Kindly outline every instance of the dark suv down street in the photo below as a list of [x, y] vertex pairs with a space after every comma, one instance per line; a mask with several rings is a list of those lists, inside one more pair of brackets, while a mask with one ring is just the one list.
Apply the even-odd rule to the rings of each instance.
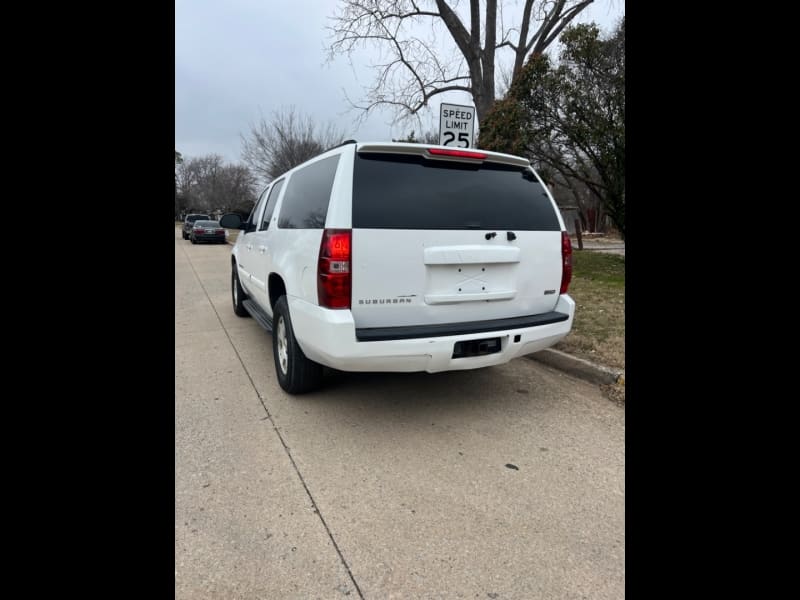
[[182, 238], [187, 241], [190, 237], [195, 221], [200, 220], [208, 220], [210, 219], [209, 215], [205, 214], [190, 214], [185, 217], [182, 229]]

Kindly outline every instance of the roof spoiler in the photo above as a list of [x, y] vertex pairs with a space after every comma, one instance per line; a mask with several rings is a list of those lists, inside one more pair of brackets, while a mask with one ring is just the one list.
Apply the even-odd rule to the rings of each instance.
[[[357, 152], [378, 153], [385, 153], [407, 155], [423, 156], [427, 158], [440, 158], [432, 156], [429, 149], [454, 150], [452, 147], [413, 143], [377, 143], [363, 143], [358, 145]], [[485, 161], [500, 163], [523, 167], [529, 167], [530, 163], [527, 159], [517, 156], [507, 154], [492, 152], [476, 148], [464, 149], [466, 152], [473, 151], [486, 155]]]

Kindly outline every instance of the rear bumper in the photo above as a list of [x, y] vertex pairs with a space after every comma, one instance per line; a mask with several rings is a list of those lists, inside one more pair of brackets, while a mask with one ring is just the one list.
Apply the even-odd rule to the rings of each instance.
[[[537, 319], [530, 319], [523, 325], [488, 331], [471, 331], [463, 334], [370, 341], [359, 341], [352, 315], [349, 310], [332, 310], [321, 308], [298, 298], [289, 298], [289, 306], [292, 322], [298, 342], [308, 358], [326, 366], [345, 371], [439, 372], [443, 371], [473, 369], [506, 363], [512, 359], [544, 349], [555, 344], [569, 333], [574, 316], [575, 302], [567, 295], [561, 295], [553, 312], [567, 315], [567, 320], [541, 319], [542, 324], [530, 325]], [[502, 347], [499, 352], [487, 355], [461, 358], [452, 358], [455, 342], [499, 338]], [[362, 338], [364, 330], [359, 330]], [[513, 341], [519, 335], [519, 341]]]

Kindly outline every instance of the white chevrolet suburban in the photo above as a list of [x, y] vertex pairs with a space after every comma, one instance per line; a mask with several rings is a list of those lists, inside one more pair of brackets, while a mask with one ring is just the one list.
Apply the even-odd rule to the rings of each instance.
[[572, 271], [572, 249], [557, 204], [525, 158], [486, 151], [407, 143], [358, 143], [351, 141], [315, 157], [272, 181], [260, 197], [246, 221], [232, 213], [221, 218], [222, 227], [241, 230], [232, 252], [232, 298], [235, 315], [252, 317], [272, 334], [275, 366], [279, 384], [288, 393], [308, 392], [321, 384], [323, 366], [346, 371], [445, 371], [497, 365], [555, 344], [570, 331], [576, 305], [567, 293]]

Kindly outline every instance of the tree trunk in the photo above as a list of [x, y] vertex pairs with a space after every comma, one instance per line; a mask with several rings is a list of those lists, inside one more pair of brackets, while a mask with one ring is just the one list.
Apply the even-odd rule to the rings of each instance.
[[494, 102], [494, 84], [493, 80], [483, 79], [485, 80], [473, 83], [474, 88], [473, 97], [475, 104], [478, 122], [482, 123], [483, 119], [489, 112]]
[[481, 102], [479, 106], [476, 98], [476, 110], [479, 123], [489, 111], [493, 105], [495, 100], [495, 60], [497, 3], [496, 0], [487, 0], [486, 5], [486, 15], [485, 38], [484, 48], [481, 54], [482, 87], [481, 92]]
[[[442, 19], [468, 65], [473, 97], [479, 122], [486, 116], [494, 102], [495, 91], [494, 80], [494, 54], [496, 22], [496, 0], [490, 0], [487, 4], [487, 17], [495, 22], [487, 25], [487, 45], [491, 41], [491, 48], [487, 54], [485, 49], [481, 49], [480, 40], [481, 23], [478, 0], [470, 0], [470, 32], [466, 29], [456, 14], [444, 0], [435, 0]], [[484, 68], [490, 64], [489, 68]]]
[[524, 8], [518, 45], [515, 51], [515, 62], [512, 77], [512, 83], [521, 69], [528, 51], [526, 46], [528, 42], [528, 37], [531, 9], [532, 11], [533, 0], [526, 0]]

